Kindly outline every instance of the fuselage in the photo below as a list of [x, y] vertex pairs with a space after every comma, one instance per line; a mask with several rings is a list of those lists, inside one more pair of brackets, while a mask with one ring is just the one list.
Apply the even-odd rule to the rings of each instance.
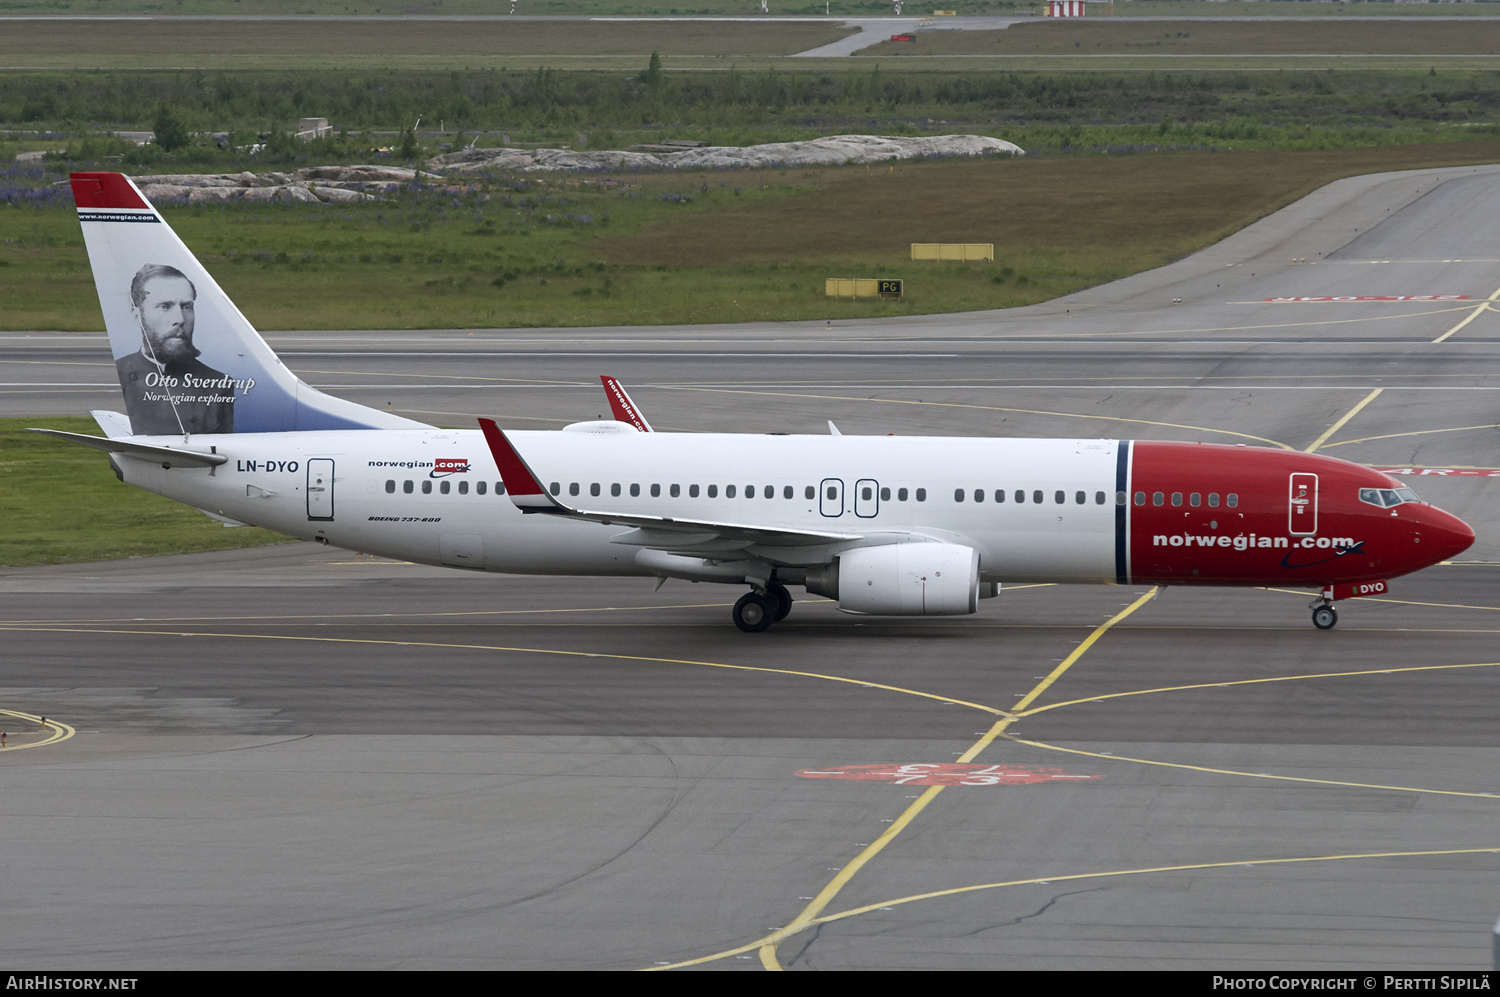
[[[1323, 586], [1402, 576], [1467, 549], [1474, 535], [1464, 522], [1418, 499], [1387, 475], [1339, 459], [1271, 448], [1134, 441], [638, 433], [606, 429], [508, 434], [546, 489], [570, 507], [600, 512], [839, 534], [843, 539], [788, 545], [741, 543], [732, 551], [695, 549], [691, 535], [666, 541], [625, 526], [522, 513], [506, 498], [501, 476], [480, 432], [451, 430], [316, 431], [191, 437], [192, 450], [219, 452], [228, 462], [212, 468], [172, 467], [125, 455], [113, 458], [126, 481], [233, 520], [356, 550], [419, 562], [502, 572], [589, 575], [675, 573], [641, 551], [677, 548], [709, 559], [750, 558], [779, 569], [821, 565], [849, 548], [927, 540], [975, 548], [982, 581]], [[181, 446], [181, 436], [157, 440]]]

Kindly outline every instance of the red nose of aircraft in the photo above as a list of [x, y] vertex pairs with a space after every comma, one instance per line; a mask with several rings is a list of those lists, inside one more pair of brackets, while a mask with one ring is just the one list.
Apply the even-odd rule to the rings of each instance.
[[1424, 566], [1447, 560], [1468, 549], [1475, 541], [1475, 533], [1468, 524], [1456, 517], [1434, 506], [1425, 505], [1414, 508], [1413, 525], [1414, 558]]

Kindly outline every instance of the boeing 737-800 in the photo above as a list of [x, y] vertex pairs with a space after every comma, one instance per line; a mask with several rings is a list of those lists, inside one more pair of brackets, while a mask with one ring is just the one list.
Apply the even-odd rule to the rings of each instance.
[[127, 176], [80, 172], [71, 182], [127, 410], [94, 413], [106, 437], [50, 432], [105, 451], [121, 480], [193, 506], [218, 519], [410, 561], [495, 572], [672, 578], [747, 586], [732, 615], [741, 630], [761, 631], [789, 613], [792, 585], [837, 601], [841, 611], [877, 615], [969, 614], [1003, 582], [1306, 587], [1318, 591], [1311, 605], [1316, 627], [1335, 625], [1335, 599], [1386, 591], [1387, 580], [1452, 557], [1473, 543], [1473, 530], [1383, 473], [1338, 459], [1277, 449], [1128, 440], [898, 437], [703, 434], [655, 433], [616, 381], [604, 379], [616, 419], [578, 423], [560, 431], [505, 431], [488, 419], [475, 431], [440, 429], [326, 395], [291, 374]]

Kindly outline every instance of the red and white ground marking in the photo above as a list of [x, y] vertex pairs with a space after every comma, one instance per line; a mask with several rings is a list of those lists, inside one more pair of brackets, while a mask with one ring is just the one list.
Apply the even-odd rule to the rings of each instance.
[[1371, 469], [1388, 474], [1402, 476], [1477, 477], [1500, 477], [1500, 468], [1448, 468], [1426, 467], [1375, 467]]
[[1272, 303], [1350, 302], [1415, 302], [1438, 301], [1456, 301], [1471, 300], [1469, 295], [1361, 295], [1359, 296], [1320, 296], [1272, 297], [1263, 300]]
[[911, 763], [838, 766], [833, 768], [798, 770], [797, 776], [812, 779], [835, 779], [857, 781], [874, 781], [905, 785], [928, 786], [971, 786], [1024, 785], [1054, 782], [1076, 782], [1100, 780], [1102, 775], [1072, 774], [1057, 768], [1007, 764], [985, 765], [974, 763]]

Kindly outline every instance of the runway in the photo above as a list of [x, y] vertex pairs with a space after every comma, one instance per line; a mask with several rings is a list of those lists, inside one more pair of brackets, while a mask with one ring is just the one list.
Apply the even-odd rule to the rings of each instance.
[[[1460, 561], [1397, 580], [1389, 597], [1342, 602], [1336, 631], [1314, 631], [1302, 592], [1012, 586], [969, 619], [859, 620], [811, 598], [766, 634], [740, 634], [727, 617], [737, 590], [676, 582], [472, 576], [292, 544], [243, 552], [0, 571], [4, 664], [0, 677], [0, 798], [6, 800], [5, 894], [11, 901], [0, 959], [40, 968], [1200, 969], [1488, 969], [1498, 902], [1500, 562], [1500, 254], [1487, 244], [1500, 219], [1500, 168], [1464, 168], [1344, 180], [1172, 267], [1024, 310], [879, 321], [673, 328], [267, 334], [288, 366], [324, 390], [447, 426], [489, 414], [516, 428], [553, 428], [603, 411], [597, 373], [619, 375], [658, 430], [895, 433], [1173, 438], [1314, 450], [1398, 471], [1422, 496], [1468, 520], [1479, 539]], [[120, 405], [102, 333], [0, 336], [0, 415], [75, 413]]]

